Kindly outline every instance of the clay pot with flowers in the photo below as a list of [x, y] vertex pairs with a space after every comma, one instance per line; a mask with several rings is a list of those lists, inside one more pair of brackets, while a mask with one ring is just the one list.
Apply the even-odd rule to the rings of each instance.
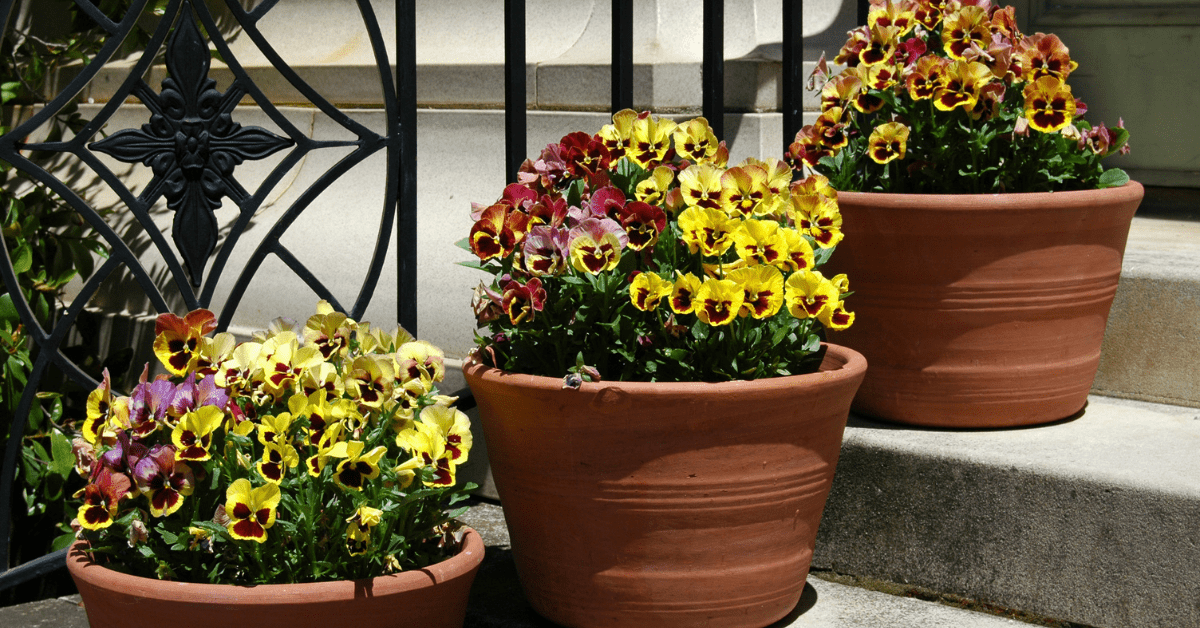
[[458, 524], [446, 507], [462, 497], [454, 473], [468, 455], [472, 441], [467, 418], [435, 387], [444, 375], [442, 352], [399, 329], [391, 332], [349, 319], [322, 302], [304, 326], [277, 324], [251, 341], [237, 344], [229, 333], [211, 334], [216, 325], [212, 312], [197, 310], [182, 318], [168, 313], [158, 317], [154, 350], [167, 374], [151, 378], [148, 368], [129, 396], [118, 396], [107, 377], [88, 399], [86, 416], [78, 420], [77, 470], [87, 480], [74, 524], [79, 537], [68, 556], [68, 567], [77, 584], [92, 627], [206, 626], [241, 623], [265, 626], [303, 625], [462, 626], [470, 585], [484, 555], [479, 534]]
[[463, 368], [478, 403], [494, 479], [508, 523], [517, 571], [526, 595], [537, 612], [565, 626], [765, 626], [788, 614], [801, 596], [850, 405], [867, 365], [855, 351], [821, 342], [824, 330], [849, 328], [856, 316], [846, 308], [847, 276], [827, 276], [819, 269], [843, 238], [834, 192], [815, 178], [793, 183], [790, 166], [780, 160], [748, 160], [731, 168], [725, 149], [702, 117], [680, 123], [624, 109], [595, 134], [572, 132], [527, 163], [495, 203], [475, 208], [470, 234], [461, 244], [491, 278], [476, 291], [479, 347]]
[[1102, 167], [1103, 157], [1128, 151], [1128, 133], [1119, 120], [1115, 128], [1082, 120], [1088, 106], [1074, 96], [1068, 80], [1079, 64], [1054, 34], [1021, 34], [1012, 9], [985, 1], [888, 0], [872, 4], [867, 25], [854, 30], [834, 61], [845, 68], [831, 77], [822, 57], [810, 87], [820, 89], [821, 112], [816, 122], [799, 130], [788, 154], [795, 168], [825, 177], [836, 190], [845, 223], [855, 233], [831, 265], [854, 276], [856, 309], [863, 323], [831, 337], [864, 353], [872, 367], [854, 403], [855, 411], [898, 422], [947, 427], [998, 427], [1042, 423], [1069, 417], [1083, 408], [1097, 369], [1108, 312], [1116, 291], [1127, 234], [1144, 190], [1121, 170]]

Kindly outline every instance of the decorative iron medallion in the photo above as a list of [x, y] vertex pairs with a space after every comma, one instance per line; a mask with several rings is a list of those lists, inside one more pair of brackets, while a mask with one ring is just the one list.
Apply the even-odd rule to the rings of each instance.
[[88, 146], [126, 163], [140, 162], [152, 168], [155, 176], [144, 195], [157, 194], [160, 189], [167, 200], [168, 207], [175, 212], [172, 237], [188, 270], [193, 286], [200, 286], [204, 268], [216, 246], [218, 229], [214, 211], [226, 195], [239, 203], [249, 195], [233, 178], [233, 169], [244, 161], [261, 159], [293, 145], [294, 141], [258, 127], [244, 127], [232, 120], [231, 113], [244, 91], [234, 86], [226, 94], [217, 90], [215, 81], [208, 77], [210, 52], [197, 26], [190, 4], [185, 3], [183, 14], [170, 38], [165, 57], [169, 76], [163, 80], [160, 95], [143, 88], [137, 94], [152, 114], [149, 122], [138, 129], [122, 130]]

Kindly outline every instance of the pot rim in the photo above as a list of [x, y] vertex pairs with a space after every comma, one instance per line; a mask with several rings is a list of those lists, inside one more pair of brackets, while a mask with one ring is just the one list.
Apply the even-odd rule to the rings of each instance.
[[[1025, 207], [1047, 204], [1089, 204], [1102, 197], [1108, 202], [1140, 201], [1144, 194], [1144, 188], [1139, 182], [1131, 180], [1120, 187], [1097, 189], [1050, 192], [1027, 192], [966, 194], [855, 192], [851, 191], [838, 191], [838, 201], [860, 202], [866, 204], [868, 198], [871, 204], [884, 204], [901, 208], [914, 207], [945, 210], [986, 208]], [[969, 203], [969, 207], [963, 207], [964, 202]]]
[[[797, 386], [820, 381], [829, 383], [861, 377], [867, 368], [867, 361], [862, 354], [848, 347], [832, 343], [821, 342], [827, 349], [821, 369], [812, 373], [779, 377], [719, 382], [699, 382], [695, 381], [677, 382], [615, 381], [583, 382], [577, 391], [581, 394], [597, 394], [610, 389], [618, 388], [625, 393], [636, 394], [640, 392], [661, 392], [668, 386], [682, 394], [735, 394], [749, 390], [763, 393], [777, 389], [793, 389]], [[501, 382], [507, 385], [529, 388], [559, 390], [563, 388], [562, 378], [508, 372], [498, 368], [484, 365], [480, 362], [478, 351], [473, 350], [462, 363], [464, 375], [484, 381]]]
[[94, 562], [89, 554], [82, 550], [87, 540], [76, 540], [71, 546], [66, 559], [68, 570], [74, 578], [85, 580], [98, 588], [169, 601], [192, 602], [199, 600], [220, 600], [221, 605], [259, 605], [265, 595], [297, 597], [302, 596], [305, 603], [333, 602], [361, 596], [359, 592], [366, 591], [368, 596], [375, 597], [419, 589], [469, 575], [482, 563], [486, 550], [480, 533], [467, 526], [460, 551], [444, 561], [419, 569], [363, 579], [284, 584], [243, 585], [199, 583], [158, 580], [119, 572]]

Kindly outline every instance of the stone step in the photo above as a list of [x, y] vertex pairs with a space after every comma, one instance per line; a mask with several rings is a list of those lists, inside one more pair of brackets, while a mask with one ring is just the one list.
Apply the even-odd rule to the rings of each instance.
[[1200, 626], [1200, 469], [1200, 412], [1193, 408], [1093, 396], [1082, 413], [1058, 423], [1025, 429], [957, 431], [901, 427], [852, 416], [845, 434], [840, 462], [817, 540], [814, 568], [902, 583], [1095, 627]]

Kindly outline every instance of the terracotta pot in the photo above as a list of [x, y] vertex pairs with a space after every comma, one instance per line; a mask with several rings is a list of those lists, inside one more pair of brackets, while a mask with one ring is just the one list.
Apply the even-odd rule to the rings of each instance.
[[783, 378], [719, 383], [586, 382], [579, 390], [564, 389], [561, 379], [507, 373], [468, 359], [463, 371], [478, 403], [495, 483], [504, 509], [520, 582], [535, 611], [565, 626], [714, 626], [764, 627], [787, 614], [797, 604], [807, 577], [818, 525], [833, 478], [850, 401], [867, 367], [861, 355], [844, 347], [830, 346], [820, 372]]
[[469, 590], [484, 556], [484, 543], [476, 531], [468, 530], [462, 551], [452, 558], [424, 569], [361, 580], [279, 585], [240, 586], [169, 582], [123, 574], [95, 563], [78, 541], [69, 552], [66, 564], [79, 589], [92, 628], [211, 628], [215, 626], [243, 626], [293, 628], [304, 626], [373, 626], [462, 628]]
[[857, 317], [854, 326], [829, 338], [861, 351], [872, 365], [853, 405], [855, 412], [902, 423], [950, 427], [1001, 427], [1044, 423], [1069, 417], [1083, 408], [1097, 370], [1107, 317], [1117, 287], [1129, 226], [1144, 192], [1140, 184], [1132, 182], [1120, 188], [1052, 193], [988, 195], [922, 195], [838, 193], [847, 237], [829, 263], [829, 272], [847, 272], [854, 295], [848, 300]]

